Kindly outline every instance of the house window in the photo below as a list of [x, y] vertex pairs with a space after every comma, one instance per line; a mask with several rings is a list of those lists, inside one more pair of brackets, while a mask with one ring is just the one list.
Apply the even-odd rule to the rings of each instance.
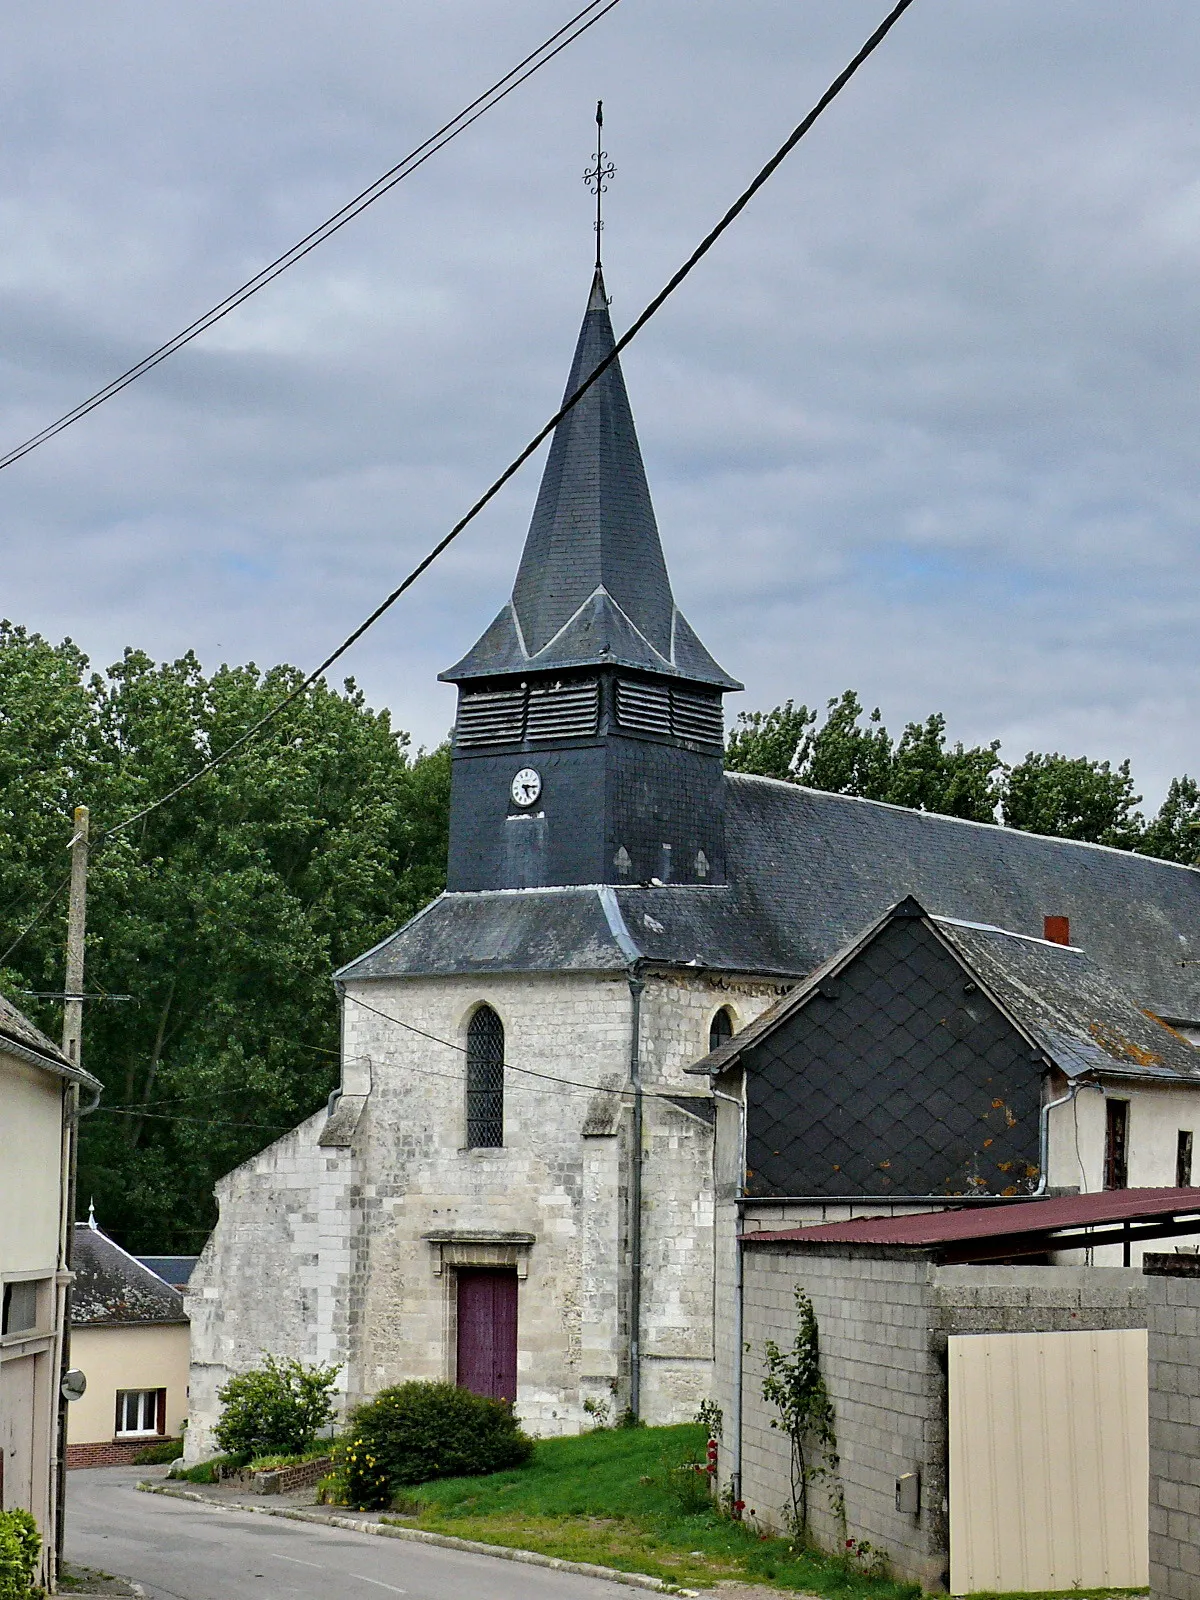
[[165, 1433], [165, 1409], [166, 1391], [162, 1389], [117, 1391], [116, 1420], [116, 1435], [121, 1436]]
[[1179, 1130], [1177, 1137], [1176, 1173], [1175, 1182], [1176, 1187], [1192, 1187], [1193, 1145], [1193, 1133], [1189, 1130]]
[[24, 1333], [36, 1330], [38, 1323], [38, 1279], [6, 1283], [3, 1288], [2, 1319], [0, 1323], [0, 1334], [4, 1335]]
[[505, 1044], [503, 1023], [490, 1006], [482, 1006], [472, 1015], [468, 1028], [467, 1053], [467, 1144], [469, 1148], [500, 1148], [504, 1141], [504, 1066]]
[[1128, 1188], [1128, 1139], [1129, 1101], [1108, 1099], [1106, 1103], [1105, 1188], [1111, 1190]]
[[733, 1036], [734, 1031], [733, 1018], [728, 1008], [722, 1008], [716, 1012], [710, 1024], [709, 1043], [709, 1052], [713, 1051]]

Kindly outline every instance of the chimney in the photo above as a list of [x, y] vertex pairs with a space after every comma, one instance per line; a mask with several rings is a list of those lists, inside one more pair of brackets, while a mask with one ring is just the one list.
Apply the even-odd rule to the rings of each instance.
[[1044, 919], [1044, 937], [1046, 941], [1062, 945], [1070, 945], [1070, 926], [1068, 917], [1061, 915], [1046, 915]]

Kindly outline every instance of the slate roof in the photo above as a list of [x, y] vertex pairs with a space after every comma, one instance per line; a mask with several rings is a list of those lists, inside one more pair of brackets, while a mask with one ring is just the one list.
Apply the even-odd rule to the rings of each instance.
[[615, 970], [635, 960], [795, 979], [812, 972], [900, 899], [913, 894], [931, 913], [1041, 937], [1045, 915], [1068, 915], [1073, 943], [1131, 1000], [1172, 1022], [1200, 1023], [1200, 871], [1130, 853], [924, 813], [740, 774], [726, 774], [727, 887], [569, 888], [443, 895], [408, 924], [337, 974], [343, 980], [497, 972]]
[[[743, 687], [713, 660], [675, 605], [620, 363], [615, 360], [555, 429], [511, 599], [465, 658], [439, 676], [453, 682], [540, 670], [618, 665], [732, 689]], [[615, 347], [602, 276], [597, 267], [564, 396], [571, 395]]]
[[1140, 1007], [1084, 951], [998, 928], [927, 915], [915, 898], [908, 896], [856, 936], [788, 993], [687, 1071], [697, 1075], [716, 1075], [730, 1067], [823, 989], [830, 976], [848, 965], [895, 916], [921, 917], [951, 949], [980, 988], [1070, 1080], [1091, 1073], [1141, 1079], [1200, 1082], [1200, 1051], [1152, 1012]]
[[1153, 1013], [1141, 1007], [1080, 949], [941, 919], [935, 923], [942, 935], [957, 949], [990, 996], [1024, 1028], [1069, 1078], [1096, 1072], [1134, 1078], [1200, 1080], [1200, 1051]]
[[22, 1014], [4, 996], [0, 994], [0, 1049], [5, 1037], [59, 1065], [70, 1066], [69, 1060], [58, 1046]]
[[120, 1247], [97, 1228], [85, 1223], [76, 1223], [72, 1267], [75, 1276], [71, 1293], [71, 1319], [74, 1326], [168, 1325], [188, 1322], [181, 1293]]
[[185, 1288], [199, 1259], [199, 1255], [181, 1255], [179, 1256], [141, 1256], [136, 1258], [140, 1264], [144, 1266], [167, 1284], [179, 1289]]

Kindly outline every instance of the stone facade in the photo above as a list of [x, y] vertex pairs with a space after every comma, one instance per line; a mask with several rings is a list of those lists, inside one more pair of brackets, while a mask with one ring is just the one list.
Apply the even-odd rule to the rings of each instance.
[[1144, 1263], [1149, 1306], [1150, 1584], [1152, 1600], [1200, 1600], [1200, 1256], [1158, 1255], [1148, 1257]]
[[[341, 1365], [341, 1403], [349, 1406], [404, 1378], [455, 1378], [455, 1270], [476, 1265], [514, 1266], [518, 1276], [518, 1414], [536, 1434], [571, 1432], [584, 1425], [589, 1398], [621, 1409], [630, 1395], [631, 991], [625, 974], [556, 974], [371, 981], [348, 985], [345, 992], [343, 1094], [332, 1115], [323, 1110], [220, 1182], [220, 1221], [187, 1287], [193, 1333], [189, 1459], [209, 1452], [220, 1384], [259, 1361], [262, 1350]], [[644, 1111], [642, 1206], [641, 1414], [654, 1423], [689, 1417], [713, 1389], [713, 1192], [711, 1099], [683, 1069], [706, 1053], [713, 1014], [725, 1006], [739, 1027], [776, 998], [778, 984], [668, 971], [645, 974], [640, 1027]], [[483, 1003], [495, 1009], [505, 1028], [504, 1145], [500, 1148], [466, 1149], [464, 1047], [470, 1015]]]

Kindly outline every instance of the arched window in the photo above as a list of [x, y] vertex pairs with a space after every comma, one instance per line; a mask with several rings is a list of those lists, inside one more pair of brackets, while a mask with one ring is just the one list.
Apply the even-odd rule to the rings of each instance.
[[716, 1012], [710, 1024], [709, 1047], [710, 1052], [715, 1050], [732, 1036], [735, 1031], [731, 1012], [725, 1007]]
[[503, 1141], [505, 1031], [500, 1018], [491, 1007], [484, 1005], [474, 1012], [469, 1022], [467, 1045], [467, 1147], [472, 1148], [502, 1147]]

